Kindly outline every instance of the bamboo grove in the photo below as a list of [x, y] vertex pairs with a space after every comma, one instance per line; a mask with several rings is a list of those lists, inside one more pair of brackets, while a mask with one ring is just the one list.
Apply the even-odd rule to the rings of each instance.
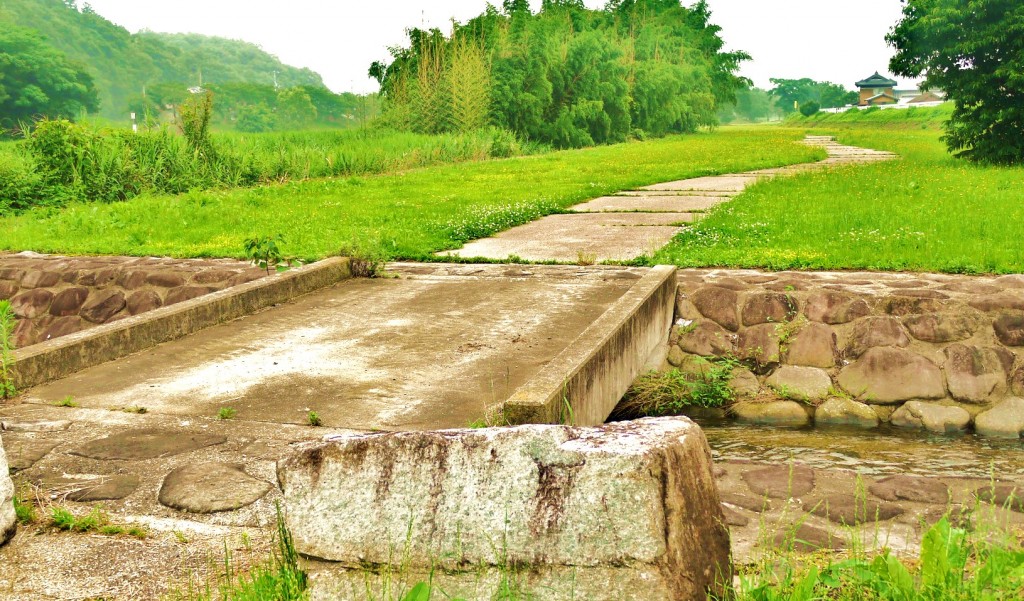
[[383, 121], [389, 126], [422, 134], [467, 131], [490, 125], [513, 131], [522, 138], [561, 147], [578, 147], [674, 133], [685, 133], [716, 124], [718, 107], [735, 101], [735, 93], [750, 83], [736, 74], [739, 64], [750, 57], [744, 52], [726, 52], [705, 0], [685, 8], [676, 0], [613, 0], [602, 10], [587, 9], [580, 0], [545, 0], [537, 13], [532, 13], [527, 0], [506, 0], [500, 9], [489, 5], [485, 12], [463, 24], [453, 23], [453, 32], [446, 37], [440, 30], [409, 29], [409, 45], [391, 48], [391, 63], [373, 63], [369, 74], [380, 82], [384, 103]]

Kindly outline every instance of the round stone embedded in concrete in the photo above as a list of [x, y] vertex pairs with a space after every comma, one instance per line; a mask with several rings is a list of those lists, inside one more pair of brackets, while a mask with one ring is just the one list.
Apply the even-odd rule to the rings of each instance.
[[94, 440], [70, 452], [72, 454], [94, 459], [109, 460], [144, 460], [171, 456], [206, 447], [224, 443], [227, 437], [216, 435], [146, 429], [125, 432]]
[[876, 496], [887, 501], [908, 501], [944, 505], [950, 501], [950, 490], [946, 484], [936, 479], [901, 475], [895, 475], [877, 481], [869, 487], [869, 491]]
[[55, 496], [78, 502], [90, 502], [122, 499], [130, 495], [138, 488], [140, 480], [138, 476], [130, 474], [116, 474], [110, 475], [79, 477], [60, 475], [41, 478], [38, 484]]
[[4, 442], [9, 469], [14, 472], [27, 469], [44, 457], [53, 449], [61, 443], [43, 439], [23, 439], [5, 438]]
[[994, 504], [1001, 507], [1005, 507], [1018, 512], [1024, 512], [1024, 486], [1007, 484], [1001, 484], [986, 486], [978, 489], [975, 494], [978, 499], [982, 501]]
[[808, 468], [800, 466], [772, 466], [746, 472], [741, 476], [751, 491], [758, 495], [781, 499], [796, 497], [809, 493], [814, 487], [814, 472]]
[[249, 476], [240, 465], [217, 462], [209, 462], [179, 467], [171, 472], [164, 480], [159, 493], [159, 503], [172, 508], [192, 513], [211, 513], [234, 510], [252, 504], [270, 491], [272, 487], [268, 482]]
[[843, 494], [835, 494], [819, 499], [811, 499], [803, 503], [804, 510], [841, 525], [854, 526], [869, 522], [889, 520], [904, 513], [904, 508], [890, 503], [880, 503], [867, 499], [859, 498], [855, 495]]
[[822, 529], [803, 523], [799, 523], [777, 532], [773, 538], [773, 543], [776, 548], [808, 553], [826, 549], [838, 550], [846, 547], [842, 539]]

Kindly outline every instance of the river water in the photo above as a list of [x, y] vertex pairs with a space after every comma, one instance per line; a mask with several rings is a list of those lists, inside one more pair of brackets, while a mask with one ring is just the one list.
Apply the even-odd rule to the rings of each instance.
[[1024, 477], [1024, 440], [1005, 440], [986, 438], [971, 434], [949, 435], [932, 435], [917, 431], [887, 427], [870, 430], [838, 428], [781, 428], [744, 425], [718, 420], [696, 419], [704, 430], [716, 460], [747, 460], [769, 463], [799, 462], [811, 467], [850, 469], [865, 475], [909, 474], [925, 476], [945, 476], [991, 478]]

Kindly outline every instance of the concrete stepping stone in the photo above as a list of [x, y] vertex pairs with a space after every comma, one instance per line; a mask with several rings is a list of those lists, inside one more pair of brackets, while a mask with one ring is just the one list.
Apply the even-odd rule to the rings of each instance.
[[744, 472], [742, 477], [750, 490], [760, 497], [769, 497], [779, 499], [788, 499], [802, 496], [812, 491], [815, 484], [814, 472], [810, 469], [802, 466], [792, 466], [780, 465]]
[[661, 191], [665, 190], [676, 191], [714, 191], [739, 192], [759, 180], [757, 176], [736, 174], [732, 175], [702, 177], [663, 183], [643, 187], [642, 190]]
[[729, 199], [729, 197], [690, 195], [672, 195], [666, 196], [658, 195], [612, 196], [601, 197], [579, 205], [575, 205], [572, 209], [579, 212], [618, 212], [643, 211], [680, 213], [701, 212], [706, 211]]
[[56, 497], [78, 502], [91, 502], [122, 499], [132, 494], [138, 488], [140, 481], [138, 475], [128, 474], [115, 474], [113, 475], [94, 475], [84, 476], [54, 475], [37, 480], [38, 485]]
[[936, 479], [903, 475], [896, 475], [881, 479], [869, 486], [869, 491], [874, 495], [886, 501], [908, 501], [933, 504], [947, 504], [950, 499], [950, 490], [946, 484]]
[[0, 422], [0, 429], [11, 432], [47, 432], [66, 431], [72, 423], [70, 420], [33, 420], [31, 421], [6, 421]]
[[91, 441], [68, 453], [92, 459], [109, 460], [143, 460], [167, 457], [223, 443], [227, 440], [225, 436], [149, 429], [143, 429], [119, 433]]
[[61, 443], [54, 441], [42, 439], [20, 439], [5, 437], [4, 442], [9, 468], [12, 472], [28, 469], [48, 454]]
[[748, 525], [751, 519], [727, 505], [723, 503], [721, 507], [724, 516], [725, 522], [728, 526], [743, 527]]
[[256, 478], [246, 473], [241, 465], [218, 462], [207, 462], [179, 467], [169, 473], [163, 481], [158, 498], [160, 503], [168, 507], [191, 513], [205, 514], [235, 510], [252, 504], [268, 493], [273, 487], [267, 482]]
[[771, 510], [771, 503], [769, 499], [762, 497], [761, 498], [753, 497], [731, 492], [720, 491], [720, 500], [724, 503], [759, 513]]
[[632, 212], [589, 212], [571, 213], [552, 217], [561, 217], [566, 221], [570, 221], [576, 225], [620, 227], [645, 226], [673, 226], [683, 223], [689, 223], [695, 220], [697, 216], [692, 213], [684, 212], [653, 212], [636, 211]]
[[777, 531], [773, 538], [773, 544], [775, 548], [786, 549], [791, 549], [796, 552], [809, 553], [821, 550], [839, 550], [844, 549], [846, 545], [842, 538], [832, 535], [827, 531], [804, 523], [800, 523]]
[[980, 488], [975, 492], [975, 496], [981, 501], [994, 504], [1000, 507], [1007, 507], [1014, 511], [1024, 513], [1024, 486], [1011, 484], [999, 484], [997, 485], [991, 485]]
[[552, 215], [498, 234], [493, 237], [470, 242], [460, 249], [443, 253], [449, 256], [476, 257], [503, 259], [513, 256], [532, 261], [552, 260], [557, 261], [576, 262], [584, 258], [594, 261], [615, 260], [629, 260], [641, 255], [651, 253], [665, 245], [680, 231], [680, 227], [670, 226], [621, 227], [582, 223], [575, 220], [579, 215]]
[[859, 498], [855, 495], [845, 494], [834, 494], [826, 497], [806, 500], [803, 504], [804, 510], [814, 515], [825, 518], [840, 525], [854, 526], [869, 522], [889, 520], [903, 514], [905, 510], [900, 506], [889, 503], [881, 503], [868, 499]]

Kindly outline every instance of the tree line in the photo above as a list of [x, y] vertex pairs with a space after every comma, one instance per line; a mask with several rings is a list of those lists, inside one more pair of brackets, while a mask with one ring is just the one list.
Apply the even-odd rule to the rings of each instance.
[[506, 0], [500, 8], [489, 6], [484, 13], [463, 24], [454, 23], [450, 36], [438, 30], [409, 29], [408, 45], [392, 48], [390, 63], [373, 63], [369, 73], [380, 82], [384, 122], [399, 129], [428, 133], [464, 131], [490, 124], [513, 132], [523, 138], [562, 147], [575, 147], [690, 131], [716, 124], [718, 107], [736, 100], [736, 93], [750, 84], [736, 73], [741, 62], [751, 58], [743, 51], [725, 51], [719, 27], [710, 22], [711, 13], [704, 0], [686, 8], [676, 0], [613, 0], [602, 10], [587, 9], [580, 0], [545, 0], [537, 14], [531, 11], [527, 0]]

